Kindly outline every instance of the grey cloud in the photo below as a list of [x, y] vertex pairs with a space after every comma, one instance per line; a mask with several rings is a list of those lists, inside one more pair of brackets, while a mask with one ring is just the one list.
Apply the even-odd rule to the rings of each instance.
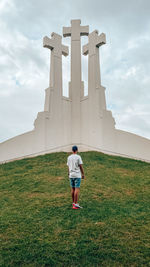
[[[62, 1], [60, 0], [56, 2], [55, 2], [51, 0], [43, 0], [45, 1], [40, 0], [36, 1], [37, 0], [28, 1], [12, 0], [14, 5], [13, 9], [9, 9], [7, 13], [2, 14], [2, 19], [7, 23], [7, 27], [11, 27], [12, 31], [17, 30], [22, 33], [29, 38], [37, 39], [46, 34], [49, 32], [51, 32], [55, 29], [60, 33], [62, 25], [62, 23], [65, 19], [66, 12], [67, 8], [65, 7], [66, 5], [66, 1]], [[55, 27], [52, 26], [55, 25]]]

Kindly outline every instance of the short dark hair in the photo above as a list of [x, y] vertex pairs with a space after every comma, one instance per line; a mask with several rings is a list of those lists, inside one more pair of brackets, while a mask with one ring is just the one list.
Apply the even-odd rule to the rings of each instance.
[[72, 149], [73, 153], [74, 152], [78, 151], [78, 147], [77, 146], [73, 146]]

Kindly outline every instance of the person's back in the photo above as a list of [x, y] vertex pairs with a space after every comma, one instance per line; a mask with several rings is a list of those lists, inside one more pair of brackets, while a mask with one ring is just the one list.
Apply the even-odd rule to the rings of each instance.
[[67, 164], [69, 168], [69, 178], [81, 178], [81, 175], [80, 164], [83, 164], [82, 160], [80, 156], [76, 154], [73, 154], [69, 156], [68, 159]]

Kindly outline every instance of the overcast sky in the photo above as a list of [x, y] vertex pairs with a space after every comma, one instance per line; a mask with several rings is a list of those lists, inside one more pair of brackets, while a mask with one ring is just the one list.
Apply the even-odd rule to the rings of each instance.
[[[0, 0], [0, 142], [22, 133], [33, 129], [33, 124], [38, 112], [44, 110], [44, 104], [45, 90], [49, 84], [49, 50], [42, 47], [43, 39], [45, 35], [49, 36], [53, 32], [62, 34], [62, 26], [70, 26], [70, 19], [81, 19], [81, 25], [90, 25], [90, 32], [96, 29], [100, 32], [104, 32], [106, 35], [107, 44], [100, 48], [101, 75], [102, 85], [106, 87], [106, 92], [107, 108], [111, 110], [116, 122], [116, 128], [128, 131], [145, 137], [150, 138], [150, 0], [144, 0], [73, 0]], [[64, 87], [64, 93], [67, 94], [67, 84], [69, 80], [69, 58], [63, 59]], [[83, 79], [87, 87], [87, 58], [82, 56], [83, 66]], [[63, 44], [69, 44], [70, 38], [63, 39]], [[82, 44], [87, 42], [87, 37], [84, 37]]]

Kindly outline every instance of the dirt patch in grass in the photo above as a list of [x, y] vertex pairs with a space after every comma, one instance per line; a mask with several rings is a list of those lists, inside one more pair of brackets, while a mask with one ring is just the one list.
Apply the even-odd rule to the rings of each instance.
[[63, 231], [62, 228], [63, 227], [57, 227], [54, 231], [54, 235], [57, 236]]
[[134, 195], [134, 191], [132, 190], [126, 190], [124, 193], [128, 196]]
[[93, 195], [94, 200], [95, 199], [98, 199], [100, 202], [102, 198], [103, 200], [104, 198], [107, 199], [115, 197], [121, 197], [119, 198], [123, 197], [124, 192], [118, 191], [111, 191], [113, 190], [108, 188], [107, 191], [105, 188], [104, 190], [100, 189], [95, 189], [95, 191]]
[[44, 177], [44, 181], [45, 180], [49, 182], [54, 183], [61, 181], [63, 181], [65, 178], [62, 176], [48, 176]]
[[93, 222], [91, 221], [86, 221], [85, 223], [85, 221], [77, 224], [79, 225], [77, 226], [79, 230], [80, 228], [81, 232], [83, 229], [87, 229], [88, 227], [90, 227], [88, 228], [93, 227]]
[[57, 179], [55, 180], [59, 180], [57, 181], [62, 180], [65, 178], [60, 176], [55, 178]]
[[55, 193], [57, 194], [52, 194], [51, 197], [56, 198], [64, 198], [69, 194], [67, 193]]
[[50, 196], [50, 194], [45, 192], [44, 193], [42, 192], [33, 192], [28, 194], [26, 193], [23, 194], [26, 195], [27, 198], [32, 198], [30, 199], [35, 198], [49, 198]]
[[117, 168], [116, 167], [115, 172], [123, 176], [127, 176], [134, 177], [135, 176], [135, 172], [131, 170], [122, 168]]
[[95, 225], [100, 226], [104, 226], [105, 224], [106, 223], [99, 221], [101, 222], [96, 222]]
[[55, 199], [60, 198], [64, 198], [68, 195], [67, 191], [66, 193], [52, 193], [54, 194], [43, 192], [45, 193], [41, 192], [34, 192], [27, 194], [28, 193], [24, 193], [25, 197], [28, 198], [32, 198], [30, 199], [35, 198], [57, 198]]

